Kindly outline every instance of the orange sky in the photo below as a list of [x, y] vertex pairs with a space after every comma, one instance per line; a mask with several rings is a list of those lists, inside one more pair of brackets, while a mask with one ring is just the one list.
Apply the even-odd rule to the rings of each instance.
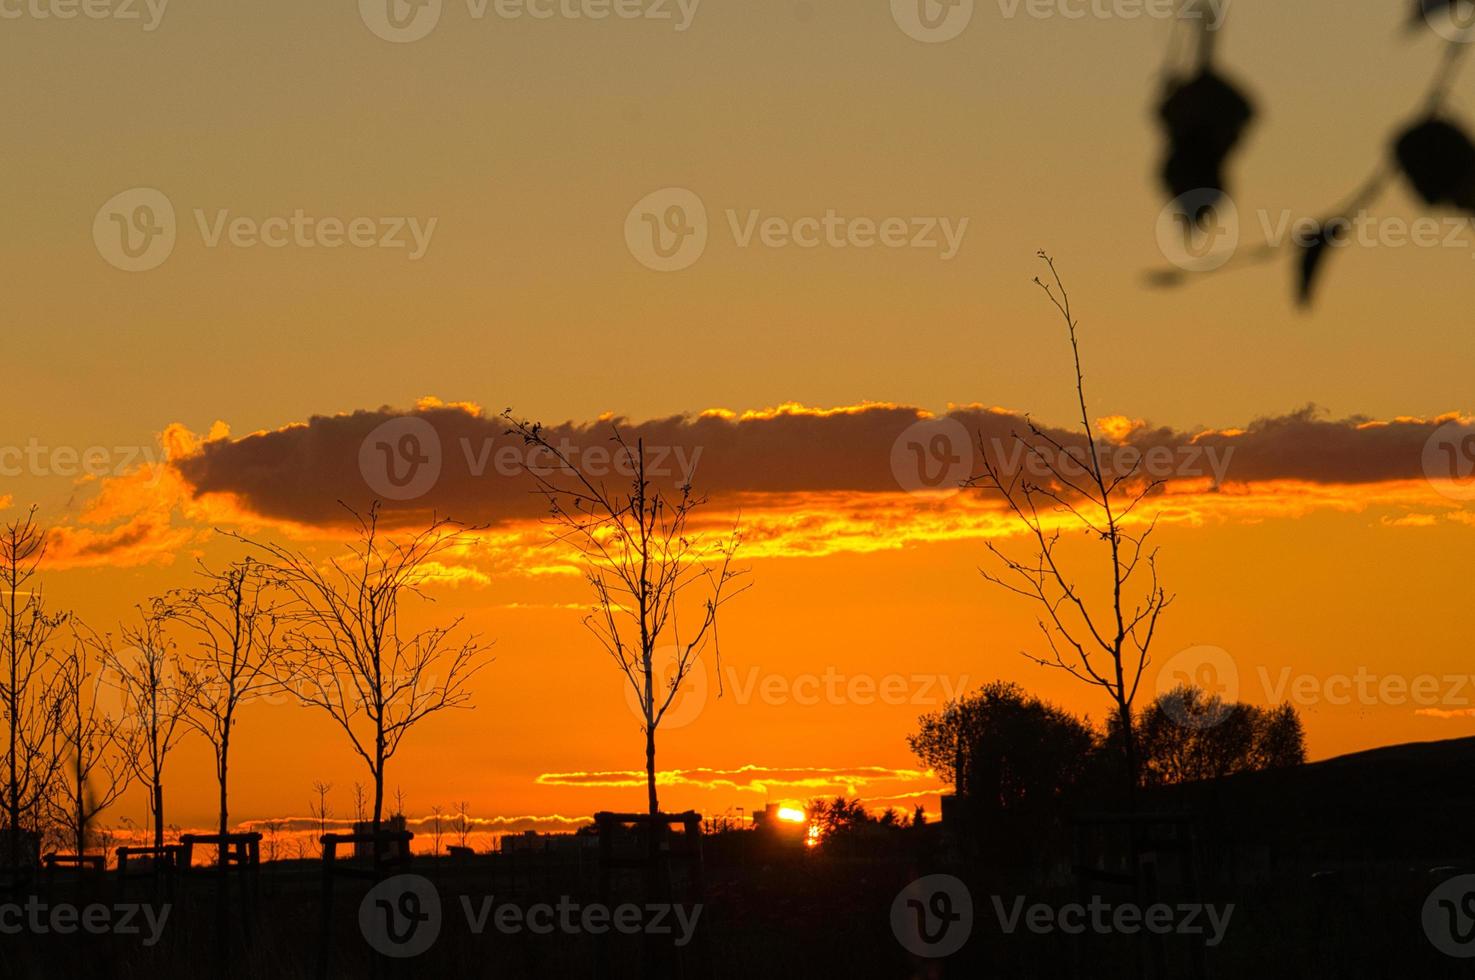
[[[981, 580], [985, 540], [1019, 548], [1018, 528], [979, 494], [912, 493], [891, 451], [912, 425], [1015, 425], [1015, 415], [964, 409], [944, 417], [878, 404], [837, 412], [800, 409], [625, 424], [655, 449], [655, 435], [700, 434], [712, 500], [704, 527], [717, 528], [740, 511], [755, 588], [728, 608], [721, 671], [711, 662], [660, 737], [664, 805], [715, 812], [844, 791], [880, 805], [935, 805], [938, 782], [922, 771], [903, 741], [918, 715], [985, 681], [1006, 677], [1099, 720], [1107, 707], [1096, 692], [1029, 662], [1019, 651], [1040, 652], [1029, 605]], [[514, 475], [463, 473], [453, 433], [502, 430], [478, 408], [425, 401], [419, 410], [330, 417], [238, 438], [216, 425], [209, 442], [171, 427], [168, 464], [78, 485], [82, 509], [59, 524], [52, 550], [51, 596], [104, 629], [133, 600], [187, 582], [195, 555], [216, 563], [245, 551], [212, 527], [302, 545], [325, 557], [341, 546], [343, 527], [304, 519], [325, 499], [368, 499], [357, 434], [411, 417], [433, 427], [443, 445], [441, 472], [421, 497], [388, 503], [391, 524], [481, 501], [460, 517], [499, 522], [446, 559], [420, 623], [464, 614], [467, 628], [495, 641], [496, 660], [475, 682], [475, 709], [433, 717], [413, 736], [389, 770], [414, 813], [468, 799], [487, 830], [563, 827], [599, 808], [640, 806], [641, 734], [617, 673], [579, 622], [590, 597], [570, 554], [552, 545]], [[1464, 735], [1475, 721], [1475, 687], [1453, 616], [1462, 590], [1445, 557], [1473, 532], [1467, 485], [1425, 479], [1425, 446], [1473, 428], [1467, 420], [1343, 422], [1303, 414], [1229, 431], [1177, 436], [1117, 418], [1102, 420], [1107, 452], [1177, 445], [1166, 493], [1149, 506], [1160, 521], [1163, 577], [1178, 597], [1158, 637], [1144, 697], [1182, 673], [1199, 678], [1200, 646], [1223, 648], [1233, 666], [1212, 678], [1249, 702], [1294, 701], [1306, 717], [1311, 753], [1319, 757], [1390, 742]], [[335, 812], [349, 813], [352, 782], [366, 778], [337, 729], [313, 711], [276, 697], [243, 712], [233, 772], [238, 817], [302, 816], [316, 778], [335, 783]], [[172, 759], [174, 819], [188, 823], [209, 819], [209, 758], [196, 742]], [[768, 470], [725, 471], [713, 452], [746, 461], [756, 448], [772, 461]], [[584, 447], [602, 442], [609, 420], [567, 430]], [[1100, 562], [1099, 553], [1075, 543], [1065, 553], [1074, 563]], [[1222, 461], [1217, 490], [1192, 468]], [[308, 439], [320, 455], [304, 470], [295, 441]], [[1080, 564], [1083, 591], [1098, 600], [1090, 564]], [[823, 464], [808, 471], [785, 462], [794, 452]], [[723, 481], [748, 480], [739, 494]]]
[[[978, 3], [968, 28], [941, 44], [906, 35], [886, 5], [846, 0], [703, 1], [685, 29], [658, 20], [481, 19], [451, 0], [428, 37], [391, 44], [368, 28], [354, 5], [169, 3], [152, 29], [122, 19], [7, 18], [0, 55], [26, 81], [4, 110], [11, 195], [0, 253], [6, 271], [7, 380], [0, 392], [0, 518], [33, 502], [60, 528], [52, 597], [107, 629], [136, 601], [187, 581], [193, 555], [221, 561], [240, 554], [213, 527], [329, 549], [336, 531], [322, 525], [336, 494], [368, 495], [353, 482], [361, 430], [430, 397], [589, 425], [609, 412], [705, 447], [716, 517], [743, 510], [754, 584], [723, 624], [731, 684], [660, 742], [668, 807], [752, 808], [766, 801], [854, 791], [872, 801], [908, 802], [937, 783], [917, 774], [905, 732], [950, 686], [1008, 678], [1099, 719], [1095, 695], [1018, 652], [1035, 641], [1031, 609], [979, 579], [985, 540], [1010, 530], [992, 507], [907, 494], [894, 475], [893, 448], [906, 422], [961, 406], [1001, 406], [1067, 426], [1073, 414], [1065, 337], [1030, 279], [1040, 245], [1059, 259], [1083, 318], [1084, 353], [1094, 417], [1119, 417], [1107, 429], [1128, 440], [1239, 448], [1221, 491], [1186, 479], [1164, 500], [1163, 574], [1178, 598], [1158, 640], [1161, 661], [1200, 644], [1227, 650], [1237, 669], [1240, 697], [1263, 702], [1302, 677], [1300, 701], [1314, 757], [1404, 740], [1469, 734], [1474, 695], [1458, 614], [1466, 605], [1462, 559], [1475, 532], [1470, 506], [1427, 481], [1426, 448], [1449, 413], [1471, 414], [1470, 248], [1349, 249], [1336, 257], [1310, 314], [1291, 306], [1286, 262], [1205, 278], [1179, 291], [1144, 286], [1144, 273], [1163, 265], [1154, 230], [1164, 202], [1152, 176], [1162, 151], [1150, 110], [1170, 26], [1154, 19], [1007, 16], [1001, 4]], [[434, 718], [407, 745], [390, 777], [414, 812], [463, 799], [510, 827], [641, 804], [640, 787], [584, 775], [638, 769], [641, 737], [616, 675], [578, 624], [587, 594], [508, 487], [466, 474], [459, 435], [484, 433], [473, 409], [425, 409], [446, 425], [445, 472], [429, 500], [468, 520], [496, 520], [461, 583], [437, 590], [436, 614], [465, 613], [469, 626], [496, 640], [496, 663], [476, 683], [476, 710]], [[1401, 5], [1233, 4], [1220, 51], [1261, 111], [1234, 163], [1235, 201], [1257, 234], [1263, 216], [1316, 214], [1356, 184], [1416, 103], [1437, 56], [1437, 37], [1402, 31]], [[270, 704], [245, 713], [234, 777], [240, 819], [303, 814], [316, 778], [334, 782], [336, 812], [363, 775], [334, 730], [311, 711]], [[943, 218], [968, 231], [945, 259], [936, 249], [775, 248], [738, 237], [753, 212], [790, 221], [831, 211], [877, 220]], [[257, 224], [297, 212], [347, 222], [416, 220], [425, 250], [210, 244], [212, 223], [244, 216]], [[686, 188], [710, 216], [707, 250], [690, 269], [652, 272], [626, 244], [636, 202], [665, 188]], [[166, 262], [146, 272], [122, 272], [93, 237], [106, 203], [137, 188], [157, 189], [177, 215], [177, 241]], [[201, 744], [187, 741], [172, 761], [171, 820], [209, 822], [209, 764]], [[1442, 693], [1336, 702], [1343, 676], [1435, 678]], [[1402, 185], [1378, 203], [1380, 216], [1409, 219], [1425, 213]], [[321, 455], [293, 455], [298, 436], [322, 437]], [[868, 696], [866, 684], [903, 683], [899, 697]], [[988, 409], [960, 408], [970, 430]]]

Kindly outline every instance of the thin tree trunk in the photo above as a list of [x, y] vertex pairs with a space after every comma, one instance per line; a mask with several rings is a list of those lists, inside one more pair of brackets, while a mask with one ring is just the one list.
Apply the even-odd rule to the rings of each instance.
[[1129, 813], [1135, 813], [1138, 784], [1138, 767], [1137, 763], [1134, 724], [1130, 706], [1119, 700], [1118, 707], [1119, 725], [1121, 729], [1123, 744], [1123, 755], [1126, 772], [1127, 801]]
[[164, 787], [157, 777], [153, 787], [154, 835], [154, 847], [162, 847], [164, 840]]
[[226, 941], [226, 906], [228, 890], [224, 880], [229, 864], [228, 850], [223, 838], [228, 832], [228, 817], [227, 794], [229, 738], [230, 719], [228, 712], [222, 734], [217, 769], [219, 800], [218, 833], [223, 839], [217, 847], [217, 865], [222, 876], [218, 914], [220, 919], [218, 926], [222, 944]]
[[76, 812], [76, 853], [79, 857], [85, 853], [86, 822], [84, 796], [84, 782], [82, 768], [81, 747], [81, 741], [79, 736], [77, 747], [76, 780], [75, 800]]
[[218, 768], [219, 800], [219, 834], [223, 836], [228, 832], [228, 817], [227, 794], [229, 739], [228, 729], [229, 722], [227, 721], [225, 733], [222, 735]]
[[13, 868], [18, 867], [20, 854], [19, 795], [16, 742], [18, 733], [15, 699], [13, 695], [15, 682], [15, 669], [12, 661], [10, 674], [12, 695], [9, 700], [10, 724], [10, 746], [8, 755], [9, 773], [9, 793], [7, 803], [9, 823], [9, 865]]
[[20, 816], [18, 776], [17, 772], [18, 758], [17, 746], [18, 732], [17, 652], [18, 637], [16, 601], [15, 592], [12, 588], [10, 595], [10, 606], [7, 630], [9, 637], [8, 661], [9, 675], [9, 686], [7, 692], [7, 706], [9, 717], [9, 744], [8, 755], [9, 777], [8, 813], [9, 821], [9, 865], [13, 868], [19, 867], [20, 849]]
[[379, 836], [381, 832], [384, 784], [384, 742], [382, 729], [376, 735], [376, 753], [374, 774], [375, 790], [372, 824], [374, 865], [377, 872], [385, 852]]
[[646, 768], [648, 788], [648, 801], [650, 816], [656, 816], [659, 811], [657, 791], [655, 763], [656, 749], [655, 734], [654, 729], [648, 726], [646, 736]]

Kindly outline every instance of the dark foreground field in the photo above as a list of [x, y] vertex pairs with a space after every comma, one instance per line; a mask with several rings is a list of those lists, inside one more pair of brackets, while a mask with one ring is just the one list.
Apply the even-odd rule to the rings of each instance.
[[[1470, 783], [1451, 775], [1475, 767], [1475, 739], [1389, 748], [1272, 773], [1175, 788], [1143, 801], [1164, 815], [1145, 839], [1138, 890], [1110, 873], [1123, 867], [1117, 818], [1079, 817], [1071, 846], [1040, 854], [1018, 839], [933, 825], [888, 828], [811, 848], [744, 830], [702, 837], [700, 870], [676, 860], [660, 878], [628, 867], [602, 875], [595, 842], [510, 854], [414, 858], [387, 873], [417, 876], [420, 897], [409, 900], [362, 877], [337, 877], [326, 915], [324, 877], [317, 861], [263, 864], [253, 890], [231, 882], [225, 940], [221, 942], [218, 878], [205, 868], [172, 880], [61, 873], [0, 899], [0, 978], [116, 978], [144, 980], [213, 977], [434, 977], [749, 980], [754, 977], [957, 978], [1381, 978], [1468, 977], [1475, 968], [1475, 893], [1456, 880], [1475, 872], [1467, 839], [1475, 802]], [[1224, 920], [1216, 942], [1207, 930], [1128, 935], [1114, 928], [1066, 930], [1060, 917], [1010, 919], [1015, 908], [1089, 906], [1214, 907]], [[946, 957], [917, 956], [905, 948], [919, 927], [897, 897], [916, 880], [938, 874], [957, 881], [954, 903], [941, 908], [968, 937]], [[117, 908], [147, 903], [162, 923], [152, 944], [147, 917], [133, 913], [134, 933], [54, 929], [16, 928], [30, 902], [117, 917]], [[400, 958], [379, 955], [374, 948], [395, 911], [416, 920]], [[629, 930], [596, 933], [605, 920], [583, 918], [590, 908], [627, 911]], [[1429, 919], [1445, 882], [1456, 889], [1431, 931]]]
[[[971, 935], [961, 950], [942, 960], [912, 957], [897, 940], [891, 915], [893, 899], [911, 879], [947, 866], [923, 866], [902, 855], [881, 859], [838, 858], [801, 852], [771, 863], [740, 867], [708, 866], [703, 906], [691, 941], [677, 951], [669, 938], [649, 942], [642, 936], [501, 931], [489, 921], [483, 933], [473, 934], [462, 899], [478, 910], [486, 898], [519, 906], [598, 901], [595, 877], [562, 867], [542, 875], [530, 861], [513, 881], [485, 857], [466, 861], [416, 860], [412, 870], [432, 882], [440, 898], [439, 933], [426, 951], [411, 959], [386, 959], [371, 952], [358, 917], [368, 882], [339, 882], [329, 932], [330, 976], [341, 977], [609, 978], [803, 976], [880, 977], [1452, 977], [1469, 975], [1470, 961], [1448, 958], [1433, 948], [1420, 927], [1420, 910], [1433, 883], [1454, 873], [1399, 865], [1349, 867], [1328, 875], [1288, 866], [1258, 885], [1207, 890], [1198, 899], [1234, 905], [1233, 918], [1216, 948], [1178, 935], [1151, 942], [1112, 936], [1002, 932], [995, 895], [1007, 912], [1017, 896], [1058, 906], [1089, 898], [1077, 886], [1034, 887], [950, 866], [967, 883], [973, 900]], [[224, 956], [216, 945], [214, 887], [208, 878], [180, 885], [158, 944], [146, 948], [143, 935], [16, 935], [0, 940], [0, 973], [7, 977], [83, 978], [316, 977], [324, 949], [320, 874], [311, 867], [290, 864], [265, 868], [250, 931], [235, 929]], [[57, 883], [40, 897], [54, 901], [118, 902], [113, 885]], [[609, 901], [641, 903], [639, 882], [627, 881]], [[153, 900], [146, 891], [134, 888], [127, 900]], [[1131, 897], [1098, 888], [1107, 902]], [[1166, 889], [1157, 898], [1176, 901]]]

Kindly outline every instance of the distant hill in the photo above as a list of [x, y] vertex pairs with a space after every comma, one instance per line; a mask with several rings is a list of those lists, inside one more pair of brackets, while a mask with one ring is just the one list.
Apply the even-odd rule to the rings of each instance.
[[1164, 811], [1190, 810], [1198, 817], [1201, 833], [1239, 844], [1267, 844], [1281, 857], [1297, 855], [1320, 860], [1368, 860], [1467, 861], [1475, 856], [1475, 737], [1387, 746], [1311, 763], [1293, 769], [1241, 774], [1221, 780], [1165, 788], [1149, 792], [1147, 806]]

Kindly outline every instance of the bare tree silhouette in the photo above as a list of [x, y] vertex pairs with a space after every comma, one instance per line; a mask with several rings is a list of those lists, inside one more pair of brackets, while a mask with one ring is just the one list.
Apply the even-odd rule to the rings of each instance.
[[472, 821], [470, 815], [470, 802], [462, 800], [456, 804], [456, 823], [455, 827], [459, 845], [464, 848], [469, 846], [468, 841], [472, 826]]
[[297, 697], [305, 704], [322, 710], [337, 723], [368, 768], [373, 781], [372, 827], [379, 834], [383, 812], [386, 767], [414, 726], [438, 711], [469, 705], [468, 682], [489, 660], [476, 635], [454, 640], [463, 617], [412, 633], [401, 626], [406, 599], [430, 600], [423, 589], [441, 557], [464, 543], [464, 526], [436, 518], [426, 528], [395, 539], [379, 529], [380, 507], [376, 501], [365, 515], [348, 508], [358, 531], [347, 555], [323, 563], [304, 552], [238, 537], [270, 556], [266, 563], [291, 597], [292, 622], [286, 641]]
[[[704, 547], [699, 533], [691, 526], [692, 515], [707, 499], [694, 493], [690, 473], [681, 475], [679, 486], [663, 491], [649, 471], [643, 439], [631, 445], [614, 429], [615, 454], [628, 464], [629, 479], [624, 488], [611, 488], [575, 465], [562, 449], [549, 442], [540, 423], [516, 420], [508, 410], [503, 416], [526, 444], [552, 456], [550, 466], [528, 468], [549, 505], [554, 538], [577, 549], [597, 604], [584, 621], [624, 676], [635, 695], [643, 720], [649, 814], [659, 814], [656, 772], [657, 731], [666, 712], [709, 646], [720, 672], [719, 610], [751, 585], [736, 583], [747, 573], [732, 566], [741, 539], [737, 525], [712, 547]], [[695, 625], [684, 637], [679, 615], [682, 597], [694, 589], [702, 592]], [[664, 677], [655, 653], [667, 644], [675, 646], [669, 676]]]
[[192, 681], [187, 722], [210, 743], [214, 756], [218, 793], [218, 834], [228, 834], [228, 784], [231, 741], [237, 721], [237, 709], [259, 696], [282, 688], [288, 679], [282, 647], [284, 593], [268, 568], [248, 558], [216, 572], [200, 565], [206, 585], [169, 594], [168, 614], [188, 629], [195, 639], [194, 651], [186, 657], [185, 668]]
[[121, 733], [127, 732], [128, 761], [134, 776], [146, 787], [149, 796], [155, 847], [164, 845], [164, 775], [167, 756], [189, 729], [185, 721], [194, 694], [191, 678], [180, 671], [177, 650], [165, 630], [170, 611], [162, 600], [155, 600], [148, 605], [138, 607], [138, 621], [120, 628], [121, 646], [115, 645], [111, 636], [93, 637], [105, 672], [100, 683], [115, 685], [122, 700], [120, 717], [112, 721]]
[[442, 848], [443, 832], [443, 823], [445, 815], [445, 810], [442, 804], [434, 804], [432, 808], [432, 834], [433, 854], [438, 856]]
[[284, 825], [284, 821], [274, 818], [263, 821], [262, 825], [267, 845], [267, 861], [273, 863], [277, 861], [279, 848], [279, 834]]
[[38, 570], [46, 551], [46, 531], [36, 523], [34, 506], [23, 517], [0, 526], [0, 618], [0, 704], [7, 741], [4, 758], [4, 812], [7, 823], [6, 863], [13, 868], [21, 863], [21, 834], [26, 824], [39, 833], [39, 824], [60, 759], [52, 747], [60, 718], [55, 708], [56, 659], [51, 648], [57, 630], [67, 621], [67, 614], [47, 612]]
[[318, 824], [319, 852], [321, 856], [324, 847], [321, 843], [322, 836], [326, 834], [326, 825], [331, 813], [330, 809], [327, 804], [327, 796], [332, 788], [332, 784], [322, 780], [315, 780], [312, 785], [317, 798], [316, 808], [310, 802], [310, 814], [316, 817]]
[[[1014, 440], [1050, 474], [1039, 483], [1027, 478], [1025, 466], [1007, 474], [1002, 464], [991, 459], [979, 436], [983, 473], [969, 480], [971, 486], [997, 495], [1027, 531], [1035, 550], [1026, 558], [1015, 558], [991, 542], [987, 547], [1003, 568], [1001, 573], [981, 571], [986, 580], [1036, 603], [1043, 611], [1037, 622], [1049, 650], [1048, 656], [1024, 655], [1040, 665], [1059, 669], [1088, 684], [1102, 688], [1110, 696], [1119, 724], [1129, 799], [1136, 795], [1138, 764], [1133, 725], [1133, 707], [1159, 618], [1173, 600], [1159, 584], [1155, 547], [1149, 543], [1157, 521], [1153, 517], [1138, 531], [1133, 512], [1163, 481], [1141, 477], [1139, 464], [1111, 473], [1103, 463], [1087, 407], [1075, 319], [1068, 294], [1051, 258], [1042, 251], [1038, 255], [1048, 266], [1052, 282], [1035, 279], [1066, 324], [1074, 361], [1075, 384], [1086, 452], [1074, 453], [1031, 421], [1028, 434], [1013, 433]], [[1109, 599], [1104, 609], [1090, 606], [1063, 559], [1061, 526], [1074, 528], [1104, 549], [1102, 570]], [[1146, 578], [1135, 597], [1131, 591], [1145, 574]]]
[[59, 661], [56, 694], [53, 704], [55, 749], [63, 760], [50, 800], [51, 816], [79, 856], [85, 854], [91, 822], [125, 793], [134, 772], [135, 733], [99, 708], [96, 696], [98, 688], [87, 650], [96, 645], [95, 638], [85, 635], [84, 629], [74, 623], [70, 647]]

